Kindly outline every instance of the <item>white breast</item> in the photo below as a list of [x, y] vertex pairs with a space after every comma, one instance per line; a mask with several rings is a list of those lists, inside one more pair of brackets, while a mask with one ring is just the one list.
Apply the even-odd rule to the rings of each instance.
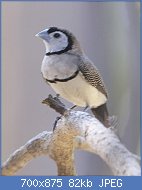
[[64, 98], [74, 104], [83, 107], [87, 107], [85, 106], [93, 107], [97, 107], [105, 103], [107, 100], [106, 96], [100, 92], [94, 87], [87, 82], [85, 80], [81, 74], [82, 73], [79, 73], [76, 78], [73, 79], [66, 82], [64, 82], [50, 83], [51, 87], [55, 90], [55, 92], [59, 94]]

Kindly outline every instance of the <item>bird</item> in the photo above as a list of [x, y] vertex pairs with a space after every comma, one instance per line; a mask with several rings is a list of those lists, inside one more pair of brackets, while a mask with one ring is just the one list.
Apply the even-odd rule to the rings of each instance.
[[92, 112], [99, 121], [104, 124], [105, 127], [110, 127], [111, 125], [109, 118], [109, 115], [107, 107], [108, 93], [105, 86], [103, 79], [100, 74], [97, 68], [91, 60], [87, 56], [81, 46], [78, 40], [74, 34], [68, 30], [52, 26], [45, 29], [36, 34], [36, 36], [42, 39], [45, 45], [46, 52], [41, 65], [41, 72], [44, 79], [53, 89], [53, 90], [63, 98], [72, 103], [76, 106], [78, 106], [86, 108], [90, 108]]

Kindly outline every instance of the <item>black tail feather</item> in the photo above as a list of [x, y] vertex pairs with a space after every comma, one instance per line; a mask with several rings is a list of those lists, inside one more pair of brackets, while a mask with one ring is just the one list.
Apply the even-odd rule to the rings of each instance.
[[96, 108], [91, 108], [92, 111], [96, 118], [101, 122], [107, 127], [110, 127], [109, 121], [108, 117], [109, 119], [109, 116], [106, 103]]

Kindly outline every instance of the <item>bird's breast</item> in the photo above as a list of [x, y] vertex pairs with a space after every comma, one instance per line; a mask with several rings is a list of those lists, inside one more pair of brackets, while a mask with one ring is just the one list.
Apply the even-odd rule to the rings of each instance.
[[75, 63], [75, 59], [73, 59], [73, 57], [62, 55], [56, 55], [54, 56], [45, 56], [42, 63], [41, 67], [41, 71], [43, 75], [43, 77], [49, 80], [54, 80], [55, 78], [62, 79], [67, 78], [71, 76], [76, 72], [77, 68], [77, 64]]
[[105, 103], [107, 100], [106, 96], [99, 91], [93, 86], [88, 83], [81, 74], [80, 72], [76, 77], [66, 82], [62, 82], [50, 83], [51, 87], [55, 90], [55, 92], [59, 94], [64, 98], [74, 104], [83, 107], [87, 107], [85, 106], [93, 107], [97, 107]]
[[[55, 92], [59, 94], [64, 98], [74, 104], [83, 107], [87, 106], [92, 107], [97, 107], [105, 103], [107, 100], [106, 96], [102, 93], [96, 88], [87, 81], [85, 79], [81, 72], [80, 72], [76, 75], [74, 75], [79, 68], [78, 67], [78, 58], [73, 56], [61, 55], [62, 56], [56, 55], [58, 56], [45, 56], [42, 63], [41, 70], [43, 77], [49, 81], [53, 81], [49, 83], [51, 87], [55, 90]], [[57, 81], [54, 82], [55, 79], [69, 79], [67, 78], [71, 78], [70, 80], [66, 80], [67, 81], [63, 82], [64, 80], [60, 81], [61, 82]], [[75, 76], [74, 78], [70, 76]]]

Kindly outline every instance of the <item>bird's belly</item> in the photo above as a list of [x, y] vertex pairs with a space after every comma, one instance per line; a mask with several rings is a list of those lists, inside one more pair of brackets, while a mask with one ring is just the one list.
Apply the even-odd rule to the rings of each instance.
[[92, 107], [97, 107], [105, 103], [107, 100], [106, 96], [100, 92], [93, 86], [86, 82], [84, 78], [83, 78], [79, 75], [73, 79], [66, 82], [64, 82], [50, 83], [51, 87], [55, 90], [55, 92], [61, 95], [61, 97], [62, 97], [74, 104], [78, 106], [85, 107], [87, 106]]

